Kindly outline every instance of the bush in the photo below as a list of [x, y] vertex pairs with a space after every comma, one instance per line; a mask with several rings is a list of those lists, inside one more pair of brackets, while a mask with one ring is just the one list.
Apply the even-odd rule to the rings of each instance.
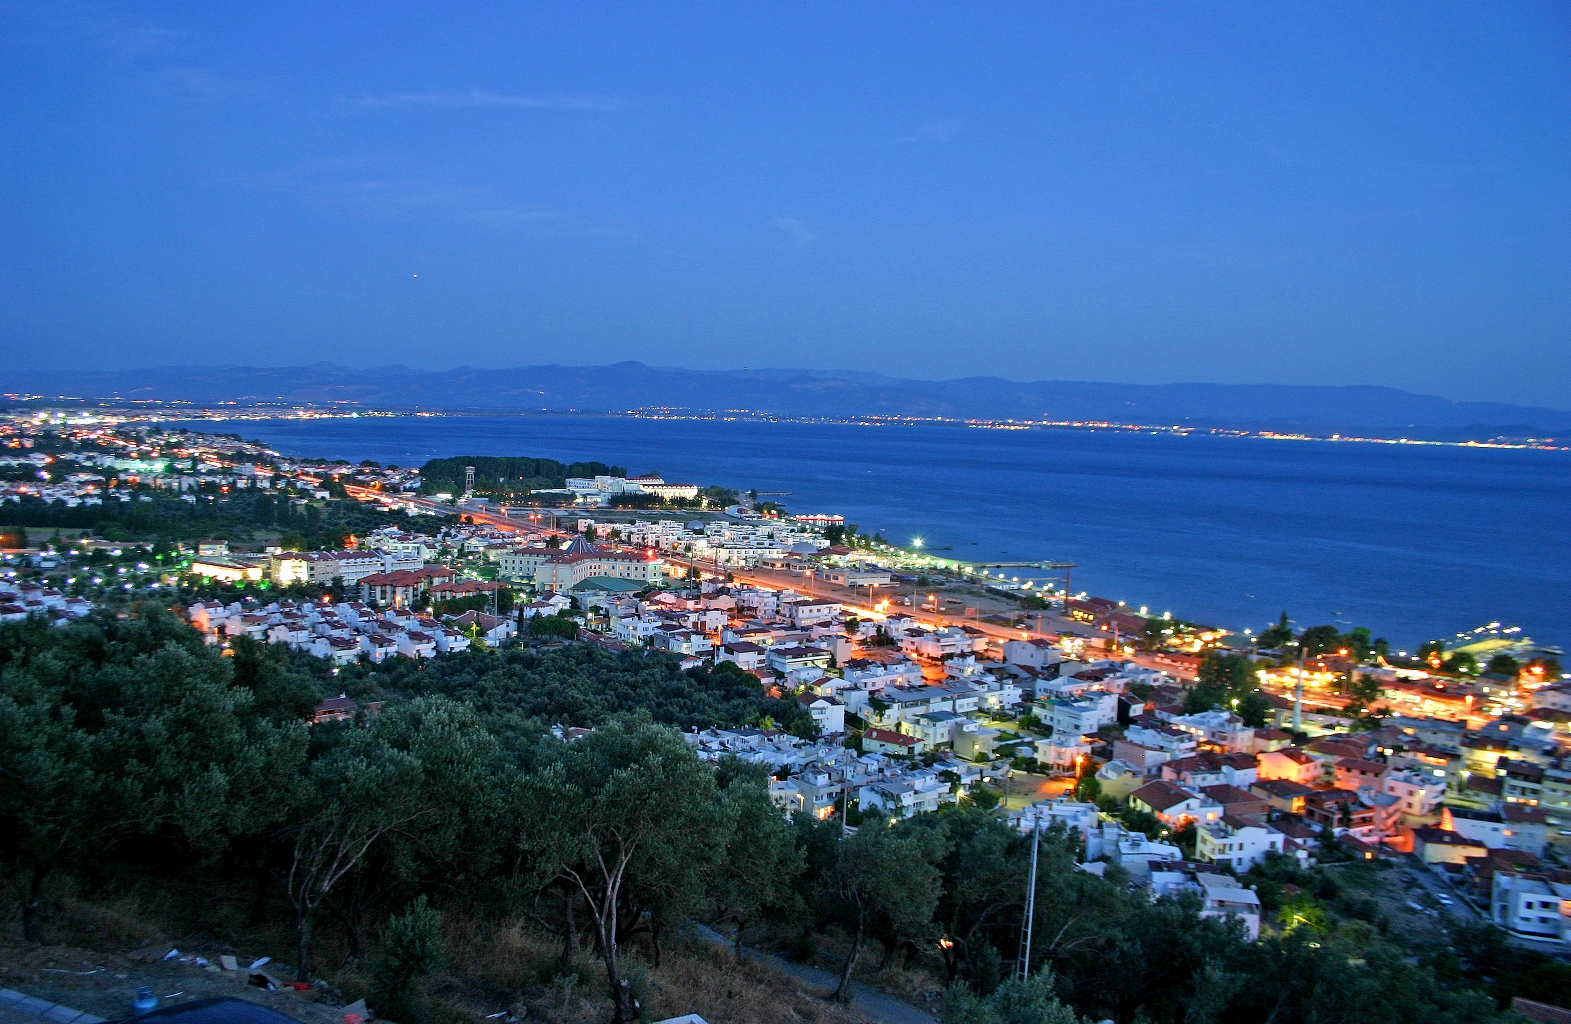
[[419, 895], [403, 913], [390, 919], [383, 937], [381, 948], [372, 966], [372, 984], [369, 999], [379, 1017], [398, 1021], [402, 1024], [416, 1024], [424, 1018], [425, 1006], [424, 979], [441, 967], [445, 959], [440, 914], [429, 906], [424, 895]]

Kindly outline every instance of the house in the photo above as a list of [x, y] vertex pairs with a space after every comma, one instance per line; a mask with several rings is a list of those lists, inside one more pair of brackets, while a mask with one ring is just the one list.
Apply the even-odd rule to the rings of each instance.
[[1319, 761], [1303, 751], [1295, 748], [1261, 752], [1256, 754], [1258, 778], [1262, 780], [1284, 779], [1309, 786], [1320, 779], [1323, 770]]
[[1556, 879], [1546, 874], [1498, 872], [1493, 876], [1491, 898], [1491, 918], [1494, 924], [1518, 935], [1560, 944], [1564, 948], [1571, 947], [1571, 881]]
[[517, 635], [518, 629], [517, 623], [509, 616], [495, 616], [476, 610], [469, 610], [455, 616], [447, 616], [444, 620], [449, 628], [462, 632], [466, 637], [476, 632], [486, 643], [495, 646]]
[[902, 780], [883, 780], [862, 786], [858, 792], [859, 805], [864, 814], [870, 811], [879, 811], [893, 818], [909, 818], [919, 813], [937, 811], [941, 797], [947, 793], [947, 788], [934, 780]]
[[227, 583], [260, 581], [263, 576], [263, 567], [259, 564], [234, 558], [222, 557], [198, 557], [192, 559], [188, 571], [192, 574], [205, 578]]
[[1236, 873], [1242, 873], [1255, 864], [1262, 863], [1268, 853], [1283, 853], [1286, 837], [1281, 833], [1256, 823], [1226, 815], [1221, 820], [1196, 826], [1196, 859], [1228, 866]]
[[1305, 798], [1302, 812], [1307, 819], [1318, 825], [1335, 828], [1358, 828], [1375, 824], [1376, 815], [1375, 808], [1365, 803], [1358, 792], [1334, 789], [1312, 791]]
[[1140, 768], [1132, 763], [1116, 758], [1106, 762], [1099, 767], [1095, 776], [1100, 786], [1102, 795], [1121, 801], [1126, 800], [1131, 793], [1145, 784], [1148, 780]]
[[399, 653], [406, 657], [418, 659], [435, 657], [436, 651], [436, 641], [434, 636], [418, 630], [410, 630], [398, 633], [395, 639], [398, 645]]
[[1354, 791], [1368, 787], [1380, 789], [1388, 768], [1384, 762], [1380, 762], [1350, 757], [1344, 757], [1336, 760], [1333, 764], [1334, 787]]
[[366, 657], [374, 663], [379, 663], [390, 657], [395, 657], [398, 653], [398, 645], [396, 641], [381, 633], [361, 634], [358, 638], [359, 646]]
[[356, 640], [338, 636], [317, 636], [308, 651], [315, 656], [331, 660], [337, 665], [351, 664], [358, 661], [361, 651], [360, 646]]
[[572, 602], [570, 597], [560, 592], [552, 592], [519, 608], [519, 615], [525, 619], [541, 615], [549, 617], [571, 608]]
[[871, 753], [885, 753], [910, 756], [920, 754], [925, 748], [923, 741], [916, 737], [880, 728], [869, 728], [862, 737], [863, 751]]
[[1258, 795], [1233, 785], [1223, 783], [1200, 787], [1200, 791], [1210, 800], [1222, 807], [1225, 816], [1258, 821], [1264, 821], [1270, 810], [1270, 804]]
[[370, 574], [359, 579], [361, 601], [373, 601], [384, 607], [404, 608], [419, 604], [431, 587], [441, 583], [452, 581], [455, 577], [454, 571], [445, 567], [431, 567], [418, 570], [400, 570]]
[[442, 628], [434, 634], [437, 648], [441, 653], [456, 653], [468, 649], [471, 645], [470, 638], [462, 632], [451, 628]]
[[1104, 726], [1115, 724], [1117, 720], [1117, 694], [1109, 692], [1084, 693], [1080, 698], [1071, 700], [1054, 700], [1050, 702], [1051, 714], [1050, 718], [1052, 730], [1055, 735], [1071, 738], [1086, 735], [1094, 735]]
[[359, 710], [359, 704], [342, 693], [338, 697], [325, 699], [314, 709], [311, 724], [317, 724], [345, 721], [352, 721]]
[[1062, 662], [1064, 658], [1053, 643], [1044, 639], [1030, 639], [1026, 640], [1007, 640], [1003, 646], [1003, 654], [1006, 662], [1013, 665], [1020, 665], [1038, 669]]
[[795, 695], [796, 702], [810, 714], [818, 728], [821, 735], [830, 736], [844, 734], [846, 706], [844, 702], [832, 696], [825, 696], [809, 692], [802, 692]]
[[948, 710], [940, 710], [930, 712], [917, 716], [913, 722], [902, 724], [911, 726], [916, 736], [923, 740], [926, 749], [931, 750], [951, 744], [954, 731], [957, 727], [968, 721], [964, 716]]
[[1391, 769], [1381, 783], [1382, 791], [1397, 798], [1403, 814], [1415, 817], [1427, 817], [1433, 815], [1443, 799], [1445, 787], [1443, 781], [1438, 783], [1426, 778], [1417, 771]]
[[1186, 872], [1164, 865], [1152, 867], [1151, 875], [1152, 896], [1174, 895], [1185, 891], [1198, 893], [1202, 903], [1200, 917], [1230, 918], [1238, 920], [1250, 942], [1258, 939], [1259, 929], [1260, 902], [1254, 890], [1245, 888], [1232, 876], [1204, 871]]
[[1116, 739], [1113, 745], [1113, 754], [1115, 759], [1131, 765], [1148, 777], [1159, 775], [1161, 765], [1170, 760], [1172, 755], [1167, 751], [1145, 746], [1122, 739]]
[[1413, 852], [1424, 864], [1454, 864], [1460, 866], [1469, 858], [1483, 857], [1487, 855], [1487, 849], [1481, 841], [1469, 838], [1456, 832], [1434, 827], [1420, 827], [1413, 831]]
[[766, 666], [788, 677], [795, 673], [811, 671], [818, 675], [827, 667], [831, 658], [830, 652], [817, 648], [793, 644], [772, 646], [767, 649], [764, 660]]
[[1547, 816], [1542, 809], [1502, 803], [1496, 810], [1486, 811], [1456, 807], [1447, 809], [1447, 819], [1456, 833], [1482, 843], [1487, 849], [1507, 849], [1523, 851], [1541, 857], [1547, 845]]
[[1266, 802], [1269, 807], [1284, 813], [1295, 814], [1303, 814], [1307, 797], [1315, 791], [1309, 786], [1287, 779], [1270, 779], [1257, 781], [1249, 787], [1249, 791]]
[[997, 739], [1001, 734], [1001, 730], [990, 728], [969, 719], [956, 723], [951, 735], [952, 748], [956, 756], [968, 760], [977, 761], [988, 760], [992, 758]]
[[784, 607], [794, 625], [801, 630], [815, 625], [826, 624], [834, 621], [841, 614], [842, 606], [840, 602], [826, 599], [794, 601]]
[[1130, 807], [1146, 811], [1165, 824], [1180, 826], [1187, 821], [1193, 820], [1201, 823], [1215, 821], [1222, 817], [1222, 809], [1202, 794], [1190, 791], [1171, 782], [1158, 779], [1132, 792], [1129, 797]]
[[752, 670], [764, 665], [765, 649], [757, 644], [744, 641], [722, 644], [716, 652], [715, 661], [720, 662], [724, 661], [733, 663], [743, 670]]

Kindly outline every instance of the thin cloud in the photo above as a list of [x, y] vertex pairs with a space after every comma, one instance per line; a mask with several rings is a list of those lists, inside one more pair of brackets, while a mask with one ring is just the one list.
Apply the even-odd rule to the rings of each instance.
[[621, 101], [594, 97], [514, 95], [496, 93], [478, 89], [465, 92], [438, 92], [393, 94], [378, 96], [367, 96], [341, 100], [345, 105], [361, 109], [434, 108], [514, 108], [552, 110], [608, 111], [623, 109], [627, 104]]
[[791, 245], [798, 247], [804, 247], [818, 240], [820, 236], [818, 232], [811, 230], [800, 218], [790, 217], [776, 217], [770, 222], [773, 227], [785, 233]]

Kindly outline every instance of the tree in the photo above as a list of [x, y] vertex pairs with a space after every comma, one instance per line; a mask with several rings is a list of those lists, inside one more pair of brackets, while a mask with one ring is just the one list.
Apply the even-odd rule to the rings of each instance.
[[192, 630], [159, 607], [134, 606], [124, 619], [106, 614], [60, 629], [35, 621], [0, 627], [0, 780], [0, 828], [30, 879], [23, 929], [37, 939], [36, 902], [49, 872], [106, 857], [116, 844], [138, 836], [154, 836], [208, 856], [223, 849], [231, 837], [270, 825], [294, 792], [294, 774], [305, 757], [305, 728], [299, 721], [275, 724], [257, 713], [255, 694], [231, 683], [229, 665]]
[[1298, 645], [1307, 657], [1317, 657], [1341, 649], [1342, 645], [1342, 635], [1334, 625], [1322, 625], [1308, 628], [1298, 637]]
[[804, 855], [768, 794], [768, 777], [762, 769], [728, 756], [717, 769], [717, 779], [730, 834], [710, 891], [717, 921], [729, 921], [735, 926], [734, 943], [737, 958], [742, 959], [744, 931], [748, 924], [762, 917], [787, 918], [801, 907], [795, 884], [805, 868]]
[[559, 616], [538, 615], [530, 617], [528, 631], [531, 637], [556, 637], [566, 639], [577, 639], [579, 632], [579, 625], [576, 620]]
[[1513, 657], [1502, 652], [1495, 655], [1488, 661], [1486, 672], [1503, 675], [1515, 678], [1521, 670], [1520, 663]]
[[289, 832], [289, 862], [284, 884], [294, 915], [298, 952], [297, 976], [303, 980], [311, 977], [310, 946], [317, 913], [341, 881], [357, 868], [375, 843], [392, 831], [408, 825], [432, 809], [422, 800], [422, 765], [411, 754], [396, 749], [369, 730], [351, 729], [337, 747], [313, 762], [307, 774], [309, 788]]
[[832, 999], [846, 1003], [851, 1000], [855, 968], [870, 930], [876, 927], [893, 936], [911, 932], [930, 922], [940, 894], [941, 877], [936, 863], [944, 848], [943, 836], [907, 823], [888, 825], [881, 816], [864, 819], [864, 824], [841, 845], [833, 877], [834, 890], [840, 901], [843, 919], [852, 934], [852, 944]]
[[613, 1003], [615, 1024], [632, 1024], [639, 1014], [620, 960], [620, 942], [655, 900], [668, 912], [695, 909], [704, 883], [725, 845], [727, 821], [720, 808], [715, 776], [676, 732], [653, 724], [645, 715], [617, 718], [571, 743], [551, 742], [542, 750], [542, 766], [528, 778], [527, 826], [520, 838], [520, 852], [533, 856], [535, 884], [542, 889], [561, 881], [575, 888], [588, 906]]
[[1265, 649], [1274, 649], [1282, 647], [1292, 642], [1294, 638], [1294, 634], [1287, 612], [1284, 610], [1276, 624], [1262, 631], [1257, 639], [1259, 647]]
[[371, 968], [372, 981], [369, 998], [379, 1017], [417, 1024], [425, 1017], [423, 980], [442, 966], [445, 958], [440, 914], [429, 906], [426, 896], [421, 894], [414, 899], [403, 913], [391, 918], [383, 936], [381, 949]]

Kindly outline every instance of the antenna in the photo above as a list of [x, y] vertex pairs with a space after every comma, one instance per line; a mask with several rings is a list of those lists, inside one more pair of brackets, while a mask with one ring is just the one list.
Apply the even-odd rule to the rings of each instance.
[[1021, 948], [1018, 968], [1020, 981], [1024, 982], [1029, 980], [1031, 951], [1033, 932], [1040, 830], [1040, 815], [1033, 816], [1031, 864], [1022, 929]]

